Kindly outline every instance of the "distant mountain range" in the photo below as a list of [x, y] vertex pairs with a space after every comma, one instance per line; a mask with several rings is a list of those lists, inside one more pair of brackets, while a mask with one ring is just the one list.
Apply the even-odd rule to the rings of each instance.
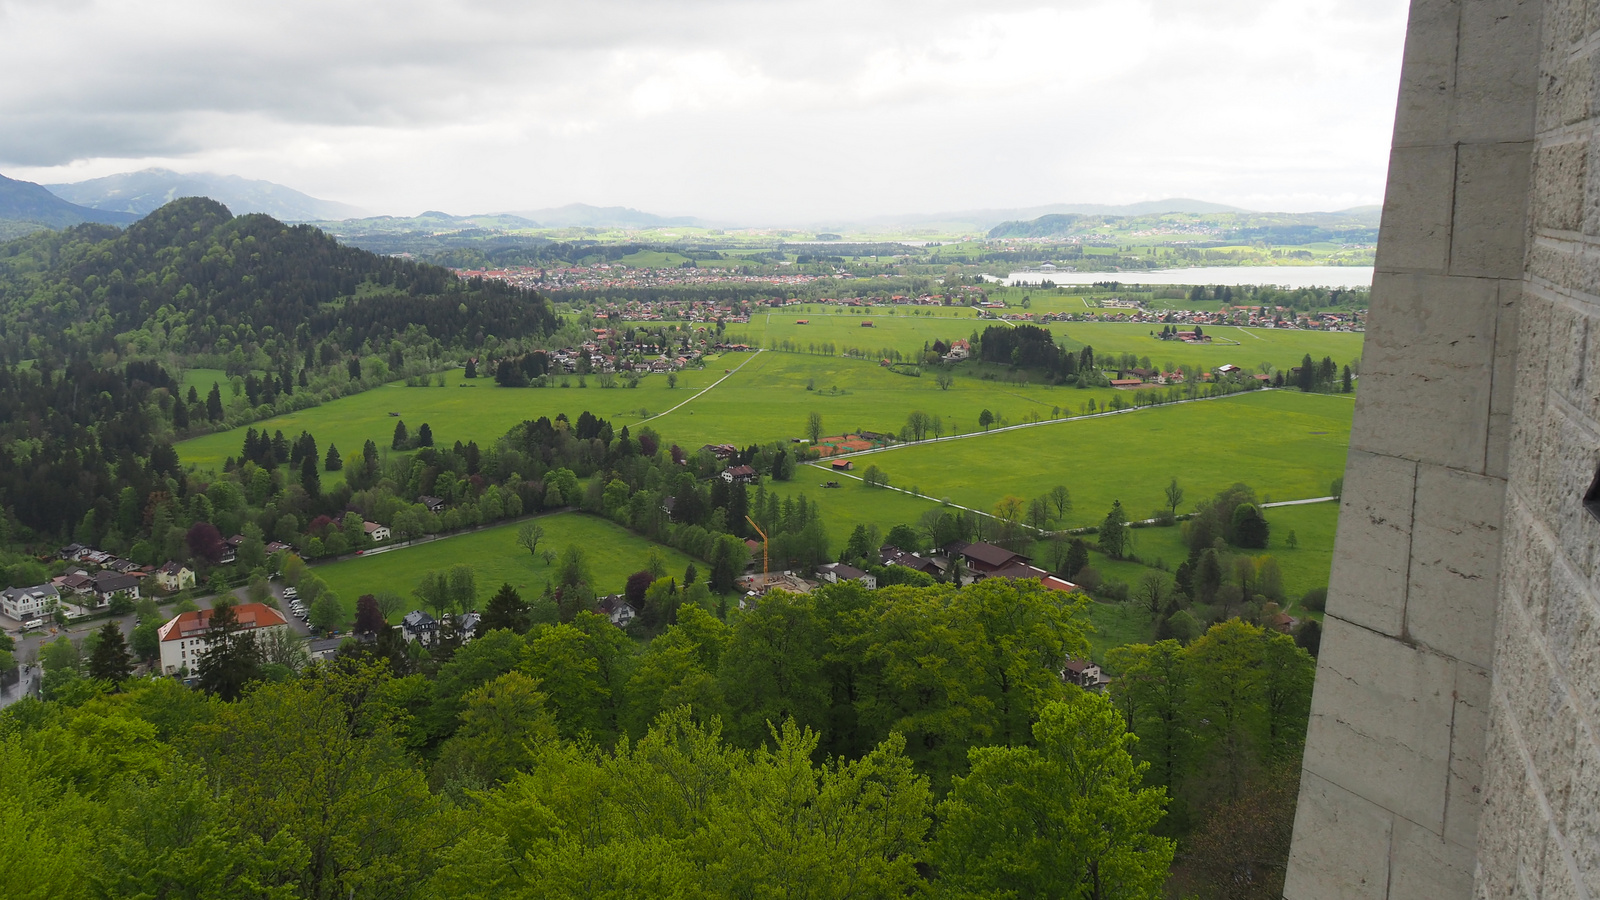
[[24, 227], [0, 229], [4, 231], [26, 231], [28, 225], [55, 228], [62, 228], [86, 222], [122, 225], [135, 221], [138, 217], [126, 213], [100, 210], [75, 204], [61, 198], [36, 183], [16, 180], [0, 176], [0, 222], [15, 223]]
[[[1019, 219], [1000, 222], [987, 232], [987, 238], [1025, 238], [1044, 239], [1177, 226], [1205, 228], [1215, 239], [1304, 244], [1324, 241], [1366, 243], [1375, 241], [1381, 216], [1381, 206], [1366, 206], [1333, 212], [1293, 213], [1264, 213], [1235, 210], [1204, 212], [1171, 211], [1126, 215], [1104, 214], [1054, 213], [1027, 220]], [[1196, 233], [1197, 240], [1205, 240], [1206, 231]]]
[[705, 227], [708, 223], [696, 217], [664, 217], [630, 208], [617, 206], [599, 207], [581, 203], [574, 203], [559, 207], [517, 212], [512, 214], [540, 222], [545, 227], [561, 228], [566, 227], [648, 228], [660, 227]]
[[1184, 213], [1205, 214], [1247, 211], [1236, 207], [1186, 198], [1171, 198], [1127, 204], [1059, 203], [1021, 208], [991, 208], [875, 216], [861, 219], [837, 220], [816, 223], [819, 229], [833, 231], [882, 231], [897, 228], [920, 228], [949, 231], [987, 231], [1003, 222], [1028, 220], [1047, 215], [1073, 214], [1077, 215], [1132, 216], [1166, 213]]
[[[226, 205], [233, 214], [265, 213], [283, 221], [312, 223], [346, 240], [374, 239], [386, 244], [401, 235], [455, 235], [466, 238], [550, 228], [598, 228], [647, 229], [681, 227], [741, 227], [691, 216], [663, 216], [624, 206], [602, 207], [579, 203], [550, 208], [462, 216], [431, 210], [412, 217], [367, 216], [357, 207], [317, 198], [272, 182], [208, 173], [180, 173], [158, 167], [67, 184], [40, 185], [0, 177], [0, 241], [42, 227], [59, 228], [85, 222], [125, 225], [181, 196], [204, 196]], [[1381, 208], [1373, 206], [1328, 213], [1288, 214], [1258, 213], [1227, 205], [1184, 197], [1124, 204], [1062, 203], [1022, 208], [998, 208], [882, 216], [782, 226], [837, 233], [906, 231], [985, 232], [991, 237], [1056, 237], [1083, 233], [1113, 220], [1145, 219], [1177, 214], [1214, 220], [1241, 237], [1287, 236], [1283, 230], [1343, 237], [1376, 228]]]
[[264, 213], [283, 221], [319, 221], [343, 219], [366, 214], [364, 210], [347, 204], [320, 199], [272, 182], [208, 173], [179, 173], [159, 167], [73, 183], [46, 185], [49, 191], [66, 201], [95, 209], [131, 214], [134, 219], [147, 214], [175, 199], [187, 196], [208, 197], [226, 205], [232, 214]]
[[435, 233], [476, 230], [491, 231], [515, 231], [544, 227], [540, 222], [510, 213], [460, 216], [434, 210], [430, 210], [411, 217], [389, 216], [377, 216], [312, 222], [321, 229], [337, 236], [356, 235], [406, 234], [418, 232]]

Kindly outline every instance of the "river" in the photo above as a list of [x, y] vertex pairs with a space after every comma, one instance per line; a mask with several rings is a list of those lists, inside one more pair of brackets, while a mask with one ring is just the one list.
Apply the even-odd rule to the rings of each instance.
[[1052, 271], [1014, 272], [1002, 281], [1010, 285], [1036, 285], [1042, 281], [1050, 281], [1057, 285], [1079, 285], [1113, 281], [1124, 284], [1169, 285], [1258, 285], [1288, 288], [1323, 287], [1346, 289], [1371, 287], [1374, 267], [1304, 266], [1288, 266], [1230, 267], [1214, 266], [1182, 269], [1136, 270], [1118, 272]]

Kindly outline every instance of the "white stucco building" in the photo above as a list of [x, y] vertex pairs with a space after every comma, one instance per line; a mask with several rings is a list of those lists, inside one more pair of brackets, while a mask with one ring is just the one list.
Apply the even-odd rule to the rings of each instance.
[[[174, 617], [159, 629], [161, 669], [164, 674], [176, 674], [185, 669], [194, 672], [200, 657], [207, 647], [212, 610], [199, 610]], [[259, 603], [245, 603], [233, 607], [241, 632], [265, 636], [275, 629], [288, 630], [288, 622], [280, 611]]]

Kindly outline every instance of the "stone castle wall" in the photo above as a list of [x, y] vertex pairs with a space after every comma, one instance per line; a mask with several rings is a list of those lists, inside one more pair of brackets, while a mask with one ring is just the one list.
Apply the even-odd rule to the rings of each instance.
[[1337, 898], [1600, 897], [1600, 524], [1581, 504], [1600, 459], [1600, 332], [1600, 1], [1595, 0], [1412, 0], [1367, 340], [1285, 896], [1294, 900]]

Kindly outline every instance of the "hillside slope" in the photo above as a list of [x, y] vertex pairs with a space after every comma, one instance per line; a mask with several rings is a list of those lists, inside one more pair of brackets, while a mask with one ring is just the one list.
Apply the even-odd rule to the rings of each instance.
[[145, 215], [176, 199], [183, 197], [208, 197], [241, 214], [260, 213], [289, 222], [342, 219], [363, 214], [362, 210], [351, 205], [320, 199], [273, 182], [209, 173], [179, 173], [159, 167], [73, 183], [45, 185], [55, 196], [82, 206], [140, 216]]
[[55, 228], [67, 227], [86, 222], [113, 224], [128, 224], [137, 217], [125, 213], [104, 211], [78, 205], [63, 199], [38, 184], [0, 176], [0, 221], [27, 223]]
[[134, 352], [223, 353], [246, 344], [304, 351], [313, 343], [332, 342], [347, 350], [378, 344], [418, 326], [444, 346], [474, 345], [488, 335], [509, 338], [545, 333], [557, 327], [554, 315], [541, 296], [497, 282], [460, 282], [449, 270], [345, 247], [312, 226], [289, 226], [265, 215], [232, 216], [224, 205], [202, 198], [188, 198], [170, 203], [121, 232], [101, 225], [83, 225], [61, 232], [39, 232], [0, 246], [0, 352], [6, 360], [32, 357], [41, 345], [68, 353], [77, 348], [136, 348]]

